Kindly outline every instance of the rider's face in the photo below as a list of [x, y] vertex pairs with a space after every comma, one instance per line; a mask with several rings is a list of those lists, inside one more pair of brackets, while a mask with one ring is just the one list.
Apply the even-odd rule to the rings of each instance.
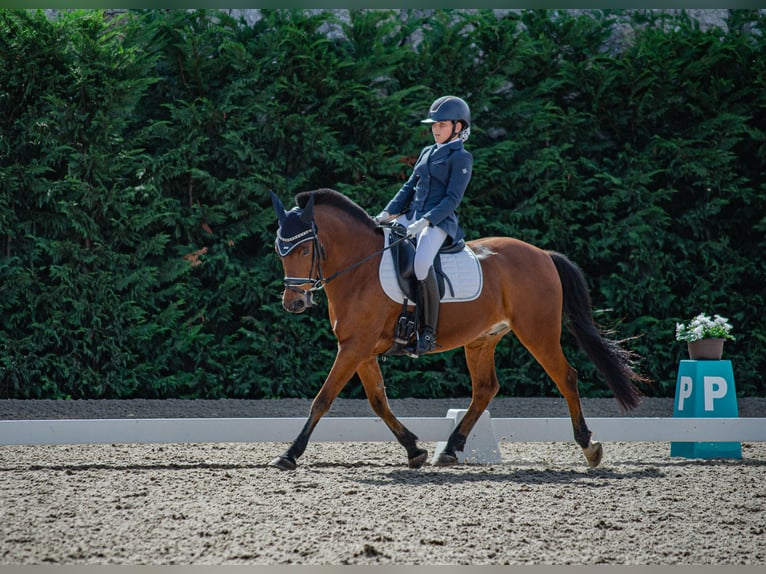
[[455, 134], [453, 134], [453, 121], [438, 121], [431, 124], [432, 132], [435, 142], [439, 144], [447, 143]]

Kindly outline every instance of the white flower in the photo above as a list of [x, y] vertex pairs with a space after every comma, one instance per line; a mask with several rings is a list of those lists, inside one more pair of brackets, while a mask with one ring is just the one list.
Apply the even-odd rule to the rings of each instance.
[[682, 341], [694, 341], [706, 338], [721, 338], [734, 340], [734, 337], [730, 334], [732, 327], [726, 318], [716, 313], [712, 318], [701, 312], [691, 320], [688, 324], [676, 323], [675, 335], [677, 340]]

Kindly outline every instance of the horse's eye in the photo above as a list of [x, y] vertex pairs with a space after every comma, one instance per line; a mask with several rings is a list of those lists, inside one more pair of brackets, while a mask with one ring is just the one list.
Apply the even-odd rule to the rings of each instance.
[[306, 256], [308, 256], [310, 252], [310, 248], [307, 246], [303, 248], [301, 255], [305, 257]]

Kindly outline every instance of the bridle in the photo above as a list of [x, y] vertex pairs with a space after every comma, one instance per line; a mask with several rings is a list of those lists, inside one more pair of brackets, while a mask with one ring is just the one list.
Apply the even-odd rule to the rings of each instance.
[[[282, 259], [299, 245], [308, 241], [312, 241], [312, 261], [309, 270], [308, 277], [298, 277], [284, 276], [283, 281], [285, 289], [293, 291], [303, 295], [308, 295], [321, 290], [331, 281], [343, 274], [353, 269], [407, 239], [406, 235], [399, 238], [380, 249], [364, 257], [360, 260], [325, 278], [321, 266], [321, 261], [325, 256], [325, 251], [318, 237], [316, 224], [312, 221], [310, 228], [290, 238], [281, 238], [278, 230], [277, 239], [292, 244], [291, 248], [283, 255], [276, 249]], [[313, 284], [307, 290], [299, 286], [306, 284]], [[313, 275], [316, 268], [316, 276]]]
[[[318, 238], [316, 224], [312, 222], [311, 227], [300, 233], [290, 238], [282, 238], [278, 230], [277, 235], [277, 241], [281, 240], [286, 243], [291, 243], [292, 247], [288, 252], [283, 255], [276, 249], [278, 254], [283, 258], [299, 245], [312, 240], [312, 258], [311, 265], [309, 269], [308, 277], [298, 277], [284, 276], [283, 281], [285, 289], [300, 293], [302, 295], [306, 295], [323, 289], [326, 282], [321, 267], [321, 261], [322, 257], [317, 254], [324, 254], [324, 250]], [[300, 286], [308, 283], [314, 285], [307, 289], [300, 288]], [[316, 266], [316, 277], [312, 277], [315, 268]]]

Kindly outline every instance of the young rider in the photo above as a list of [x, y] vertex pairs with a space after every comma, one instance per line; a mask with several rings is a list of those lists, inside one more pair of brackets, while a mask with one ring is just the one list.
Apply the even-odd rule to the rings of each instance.
[[381, 213], [373, 218], [379, 223], [394, 220], [407, 227], [407, 235], [417, 238], [414, 269], [417, 280], [417, 305], [422, 314], [424, 327], [418, 339], [416, 352], [419, 356], [435, 349], [440, 297], [433, 261], [440, 248], [449, 237], [453, 243], [463, 238], [465, 234], [459, 225], [456, 210], [461, 202], [472, 174], [472, 155], [464, 149], [463, 143], [469, 136], [471, 119], [470, 108], [464, 100], [455, 96], [443, 96], [434, 101], [429, 110], [427, 118], [420, 122], [430, 124], [435, 144], [424, 148], [421, 152], [409, 178]]

